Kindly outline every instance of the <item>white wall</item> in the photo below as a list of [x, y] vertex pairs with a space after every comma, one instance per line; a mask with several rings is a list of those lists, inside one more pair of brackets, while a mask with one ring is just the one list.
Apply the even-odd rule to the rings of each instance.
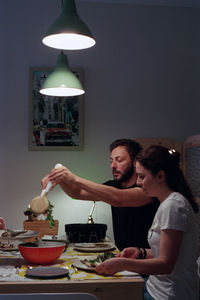
[[[81, 51], [68, 51], [70, 66], [84, 68], [86, 91], [84, 105], [84, 151], [28, 151], [29, 97], [29, 67], [40, 67], [54, 66], [58, 51], [44, 46], [41, 42], [42, 35], [60, 13], [61, 1], [51, 0], [23, 0], [13, 1], [1, 0], [0, 18], [1, 22], [0, 31], [1, 40], [0, 55], [1, 59], [0, 70], [1, 85], [0, 108], [1, 135], [0, 154], [0, 192], [1, 216], [5, 217], [8, 228], [21, 228], [24, 218], [23, 212], [32, 198], [40, 193], [40, 179], [59, 161], [76, 173], [99, 183], [111, 178], [108, 146], [114, 139], [124, 137], [130, 138], [143, 137], [168, 137], [183, 141], [190, 135], [196, 134], [200, 132], [199, 115], [199, 47], [199, 30], [200, 10], [196, 8], [172, 8], [151, 6], [136, 6], [128, 4], [108, 4], [77, 2], [78, 11], [89, 26], [96, 38], [97, 43], [95, 47]], [[57, 186], [49, 195], [49, 199], [55, 205], [54, 216], [60, 220], [60, 234], [64, 234], [64, 224], [75, 222], [86, 222], [92, 203], [70, 200]], [[108, 224], [108, 234], [112, 236], [112, 224], [109, 204], [98, 203], [94, 213], [95, 221]]]

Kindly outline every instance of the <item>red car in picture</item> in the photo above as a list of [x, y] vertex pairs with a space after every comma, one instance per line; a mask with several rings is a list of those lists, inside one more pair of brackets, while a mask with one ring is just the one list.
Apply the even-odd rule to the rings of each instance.
[[71, 129], [66, 128], [65, 124], [66, 123], [57, 121], [47, 122], [47, 126], [45, 138], [45, 144], [46, 146], [51, 145], [72, 145], [72, 133]]

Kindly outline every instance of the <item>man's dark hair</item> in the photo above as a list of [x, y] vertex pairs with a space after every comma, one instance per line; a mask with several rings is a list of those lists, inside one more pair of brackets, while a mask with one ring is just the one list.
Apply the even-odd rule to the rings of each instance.
[[141, 145], [137, 142], [133, 140], [129, 139], [118, 139], [111, 143], [110, 148], [110, 152], [112, 152], [116, 147], [120, 146], [124, 146], [129, 154], [132, 161], [136, 158], [136, 157], [142, 150], [142, 149]]

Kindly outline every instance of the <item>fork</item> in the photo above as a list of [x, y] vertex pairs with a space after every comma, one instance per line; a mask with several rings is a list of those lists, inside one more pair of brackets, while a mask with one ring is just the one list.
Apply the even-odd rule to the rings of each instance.
[[74, 272], [74, 273], [78, 273], [78, 270], [72, 263], [71, 267], [73, 268]]
[[64, 267], [68, 270], [68, 272], [67, 277], [69, 281], [71, 278], [71, 272], [68, 267], [69, 266]]

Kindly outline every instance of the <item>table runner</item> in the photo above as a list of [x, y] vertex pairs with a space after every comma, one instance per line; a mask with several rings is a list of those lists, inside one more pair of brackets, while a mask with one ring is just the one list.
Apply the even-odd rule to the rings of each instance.
[[[55, 267], [59, 267], [66, 268], [69, 270], [71, 276], [71, 280], [83, 280], [100, 279], [123, 278], [127, 278], [139, 276], [138, 274], [131, 272], [126, 271], [120, 272], [112, 276], [104, 276], [98, 275], [94, 273], [82, 271], [80, 270], [75, 272], [72, 266], [76, 261], [80, 259], [84, 259], [84, 257], [91, 256], [95, 257], [101, 253], [85, 253], [74, 250], [72, 245], [68, 247], [68, 248], [57, 261], [52, 264], [47, 266]], [[16, 251], [12, 253], [13, 252], [4, 252], [3, 254], [1, 250], [0, 255], [0, 281], [26, 281], [39, 280], [35, 279], [26, 278], [25, 275], [27, 268], [32, 268], [40, 266], [36, 265], [26, 262], [23, 258], [20, 253]], [[62, 280], [69, 280], [66, 276], [65, 278], [53, 279], [53, 281]], [[117, 253], [118, 251], [117, 249], [111, 252]], [[48, 281], [52, 281], [52, 279], [48, 279]]]

